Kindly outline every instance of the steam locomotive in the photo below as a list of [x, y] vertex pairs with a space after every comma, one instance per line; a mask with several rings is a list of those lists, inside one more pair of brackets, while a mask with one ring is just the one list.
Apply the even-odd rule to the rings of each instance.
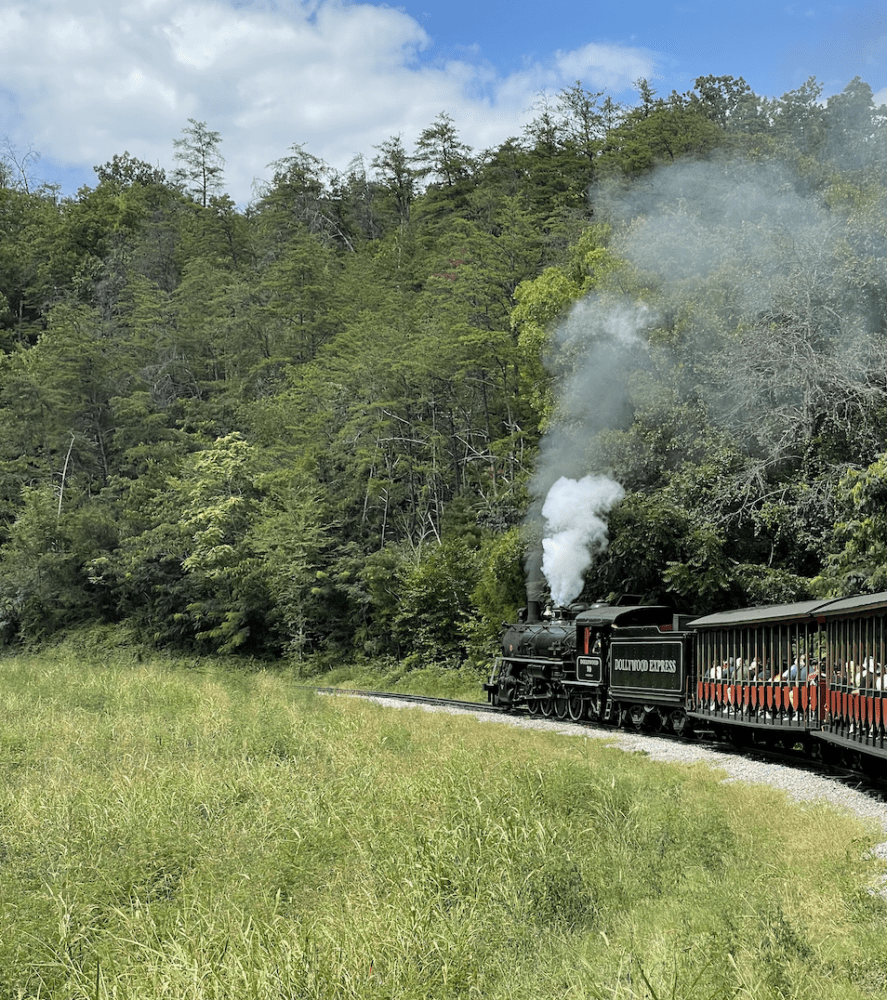
[[678, 613], [668, 607], [643, 604], [635, 597], [614, 604], [571, 605], [544, 616], [531, 601], [516, 623], [503, 626], [502, 649], [485, 688], [490, 702], [506, 710], [526, 709], [529, 713], [574, 720], [583, 719], [687, 735], [704, 729], [738, 745], [801, 747], [814, 758], [844, 763], [857, 769], [874, 769], [887, 760], [887, 593], [750, 608], [697, 617]]

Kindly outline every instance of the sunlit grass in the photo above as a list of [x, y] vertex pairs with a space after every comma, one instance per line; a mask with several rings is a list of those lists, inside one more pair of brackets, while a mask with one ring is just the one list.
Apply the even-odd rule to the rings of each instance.
[[0, 997], [73, 998], [437, 998], [715, 998], [851, 998], [887, 995], [882, 960], [886, 905], [868, 891], [878, 864], [865, 858], [875, 832], [822, 806], [795, 806], [773, 790], [722, 784], [712, 770], [655, 764], [582, 738], [569, 738], [307, 693], [284, 674], [228, 672], [212, 663], [137, 662], [123, 651], [87, 664], [67, 650], [53, 656], [0, 660], [0, 876]]
[[469, 665], [456, 669], [433, 665], [422, 668], [408, 668], [394, 663], [384, 664], [377, 663], [362, 665], [346, 664], [324, 672], [312, 675], [306, 680], [321, 686], [416, 694], [470, 701], [487, 702], [487, 695], [482, 686], [489, 674]]

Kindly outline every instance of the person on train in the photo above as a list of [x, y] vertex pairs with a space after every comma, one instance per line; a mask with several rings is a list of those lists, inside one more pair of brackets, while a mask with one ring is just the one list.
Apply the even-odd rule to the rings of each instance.
[[875, 661], [871, 656], [867, 656], [862, 661], [859, 668], [855, 673], [854, 677], [855, 687], [858, 689], [869, 689], [873, 687], [875, 676]]
[[781, 675], [781, 680], [791, 683], [806, 679], [806, 664], [805, 657], [801, 656], [800, 658], [795, 657], [792, 663]]

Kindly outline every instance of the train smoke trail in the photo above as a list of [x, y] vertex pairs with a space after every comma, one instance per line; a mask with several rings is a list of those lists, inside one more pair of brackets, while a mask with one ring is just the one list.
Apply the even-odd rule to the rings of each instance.
[[[684, 399], [698, 402], [708, 420], [731, 435], [744, 452], [765, 470], [780, 463], [795, 464], [809, 451], [824, 428], [841, 431], [860, 462], [871, 461], [883, 448], [882, 434], [871, 418], [882, 400], [887, 346], [883, 334], [887, 240], [882, 230], [885, 208], [883, 193], [863, 211], [823, 187], [817, 188], [786, 164], [723, 157], [704, 162], [690, 161], [653, 172], [646, 184], [599, 199], [596, 207], [615, 224], [614, 247], [655, 290], [660, 309], [668, 316], [671, 366]], [[852, 175], [846, 179], [851, 190], [860, 181]]]
[[602, 552], [607, 546], [606, 522], [603, 517], [625, 494], [620, 484], [606, 477], [590, 475], [578, 480], [562, 477], [550, 488], [542, 508], [547, 530], [542, 542], [543, 553], [542, 570], [549, 583], [553, 602], [557, 605], [567, 605], [581, 593], [584, 583], [584, 572], [590, 565], [594, 556]]
[[[543, 556], [570, 543], [544, 524], [543, 507], [550, 490], [563, 476], [577, 481], [592, 473], [609, 475], [634, 490], [657, 487], [665, 476], [695, 464], [718, 434], [740, 455], [721, 481], [725, 497], [741, 496], [746, 517], [768, 490], [785, 488], [787, 473], [821, 452], [821, 434], [833, 435], [844, 458], [811, 479], [807, 514], [811, 531], [826, 533], [833, 520], [834, 484], [845, 467], [870, 463], [884, 450], [883, 414], [887, 357], [883, 304], [887, 298], [887, 204], [881, 189], [873, 189], [869, 203], [839, 197], [824, 183], [817, 186], [785, 164], [724, 157], [684, 162], [651, 172], [642, 183], [595, 190], [595, 213], [613, 226], [612, 250], [627, 266], [629, 279], [656, 303], [656, 312], [611, 294], [597, 294], [577, 303], [553, 332], [545, 363], [559, 388], [557, 407], [541, 444], [528, 518], [537, 541], [527, 560], [528, 578], [541, 580]], [[665, 449], [635, 458], [620, 446], [617, 432], [635, 425], [637, 443], [659, 440], [660, 422], [672, 420], [661, 436]], [[723, 532], [738, 530], [739, 516], [725, 499]], [[865, 142], [870, 160], [883, 159], [884, 138]], [[851, 175], [848, 190], [861, 182]]]
[[566, 320], [555, 330], [546, 363], [559, 380], [560, 390], [556, 414], [543, 438], [531, 489], [536, 501], [531, 505], [528, 521], [541, 540], [529, 553], [527, 561], [528, 587], [534, 601], [541, 587], [541, 575], [547, 580], [555, 604], [562, 605], [574, 600], [582, 591], [585, 572], [607, 546], [606, 515], [625, 493], [621, 485], [604, 474], [594, 453], [597, 434], [606, 429], [628, 425], [631, 419], [628, 390], [629, 373], [647, 366], [645, 339], [639, 333], [652, 323], [652, 314], [645, 305], [597, 296], [576, 303]]

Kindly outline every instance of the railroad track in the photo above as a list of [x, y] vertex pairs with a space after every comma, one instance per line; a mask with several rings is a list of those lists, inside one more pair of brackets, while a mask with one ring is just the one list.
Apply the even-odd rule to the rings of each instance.
[[319, 687], [312, 689], [320, 693], [337, 694], [345, 694], [359, 697], [387, 699], [426, 705], [460, 709], [498, 715], [504, 714], [501, 709], [490, 704], [428, 696], [380, 691], [371, 691], [359, 689], [350, 689], [326, 687]]

